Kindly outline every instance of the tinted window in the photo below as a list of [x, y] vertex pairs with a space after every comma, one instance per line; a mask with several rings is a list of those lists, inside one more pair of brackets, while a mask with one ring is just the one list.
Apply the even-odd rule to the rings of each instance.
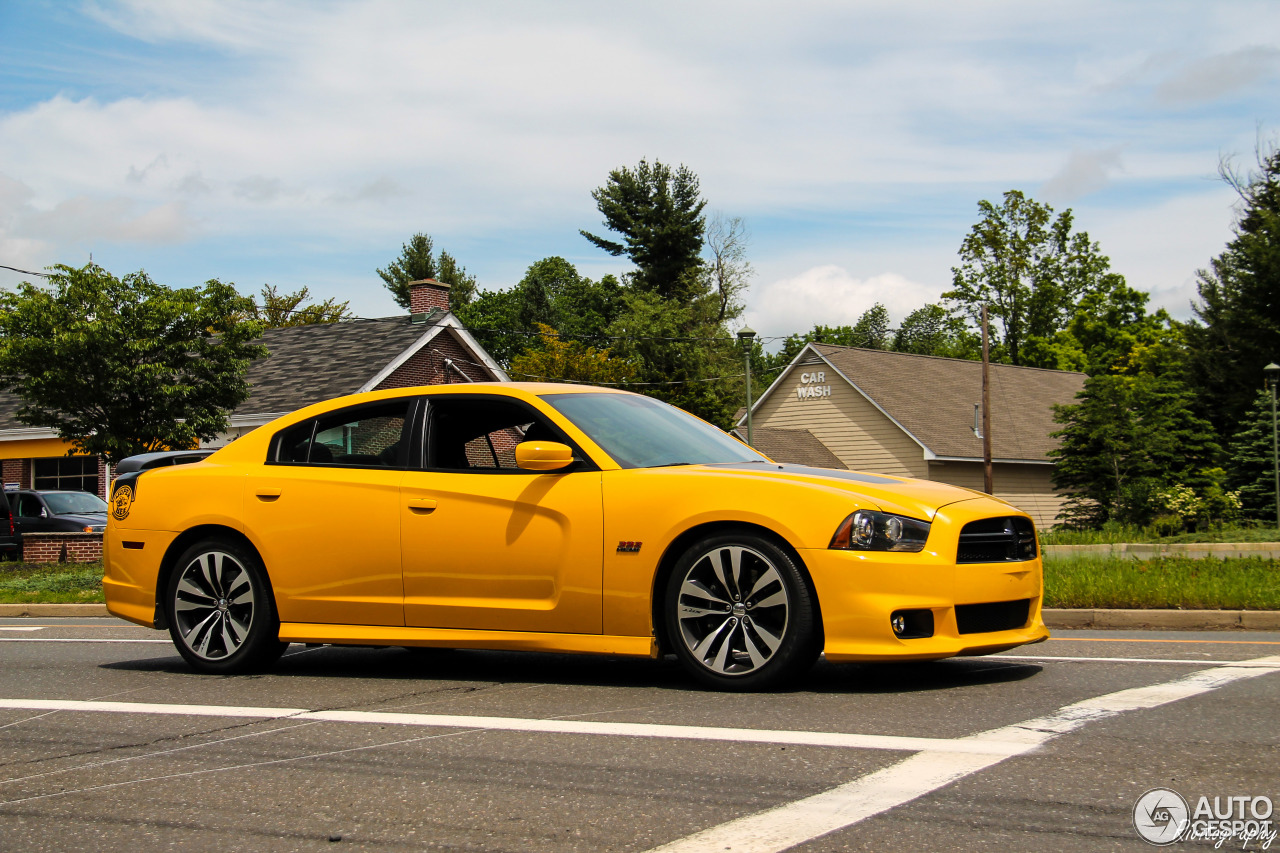
[[31, 518], [40, 517], [43, 509], [43, 505], [38, 497], [32, 494], [26, 493], [18, 495], [17, 506], [17, 513], [19, 517], [24, 517]]
[[565, 438], [529, 409], [516, 402], [499, 398], [454, 398], [434, 398], [429, 407], [428, 467], [477, 472], [518, 471], [515, 460], [515, 446], [525, 440], [546, 440], [564, 442]]
[[317, 419], [301, 423], [278, 435], [274, 446], [273, 461], [314, 465], [346, 465], [364, 467], [400, 467], [404, 465], [406, 447], [403, 441], [407, 416], [411, 400], [401, 399], [390, 402], [344, 409]]
[[542, 398], [564, 415], [601, 447], [622, 467], [627, 468], [687, 464], [766, 461], [749, 447], [737, 441], [722, 431], [681, 410], [656, 400], [638, 395], [616, 394], [571, 393], [546, 395]]

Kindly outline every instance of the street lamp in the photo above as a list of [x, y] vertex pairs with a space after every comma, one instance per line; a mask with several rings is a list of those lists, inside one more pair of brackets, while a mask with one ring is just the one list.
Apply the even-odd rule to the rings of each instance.
[[1277, 528], [1280, 529], [1280, 430], [1277, 426], [1277, 386], [1280, 382], [1280, 366], [1273, 362], [1264, 367], [1264, 374], [1271, 389], [1273, 417], [1273, 464], [1275, 476], [1276, 498]]
[[751, 379], [750, 364], [753, 341], [757, 333], [748, 326], [744, 326], [737, 334], [738, 339], [743, 343], [744, 353], [746, 384], [747, 443], [754, 447], [753, 435]]

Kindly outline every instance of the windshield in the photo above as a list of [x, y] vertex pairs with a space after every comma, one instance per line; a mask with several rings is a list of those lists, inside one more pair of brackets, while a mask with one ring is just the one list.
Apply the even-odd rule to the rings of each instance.
[[749, 447], [709, 424], [675, 407], [643, 396], [603, 393], [546, 394], [543, 399], [571, 421], [624, 468], [654, 467], [687, 464], [767, 461]]
[[93, 494], [85, 492], [45, 493], [44, 498], [51, 512], [56, 515], [68, 514], [105, 513], [109, 507], [104, 500]]

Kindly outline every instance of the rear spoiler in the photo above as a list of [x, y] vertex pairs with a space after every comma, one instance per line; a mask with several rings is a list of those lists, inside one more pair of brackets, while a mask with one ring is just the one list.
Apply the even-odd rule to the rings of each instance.
[[199, 450], [173, 451], [144, 453], [125, 458], [115, 466], [115, 473], [119, 475], [155, 468], [175, 465], [188, 464], [201, 461], [213, 453], [212, 449]]
[[114, 471], [116, 477], [112, 484], [112, 496], [121, 488], [127, 485], [132, 493], [136, 492], [137, 487], [135, 482], [142, 473], [148, 470], [176, 465], [189, 464], [202, 461], [213, 453], [214, 449], [171, 451], [144, 453], [125, 458], [116, 465]]

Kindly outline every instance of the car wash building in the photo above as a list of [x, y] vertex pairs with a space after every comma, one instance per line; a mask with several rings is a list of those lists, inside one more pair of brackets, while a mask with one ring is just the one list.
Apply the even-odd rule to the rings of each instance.
[[[933, 480], [981, 491], [983, 487], [983, 442], [978, 408], [982, 393], [981, 363], [973, 361], [809, 343], [753, 405], [753, 429], [763, 431], [759, 449], [779, 461], [804, 463], [815, 458], [814, 439], [848, 469]], [[995, 495], [1026, 511], [1041, 528], [1053, 525], [1064, 499], [1051, 485], [1053, 459], [1047, 454], [1056, 447], [1053, 405], [1073, 403], [1087, 377], [1080, 373], [1001, 365], [990, 365], [991, 435]], [[745, 415], [735, 431], [745, 436]]]

